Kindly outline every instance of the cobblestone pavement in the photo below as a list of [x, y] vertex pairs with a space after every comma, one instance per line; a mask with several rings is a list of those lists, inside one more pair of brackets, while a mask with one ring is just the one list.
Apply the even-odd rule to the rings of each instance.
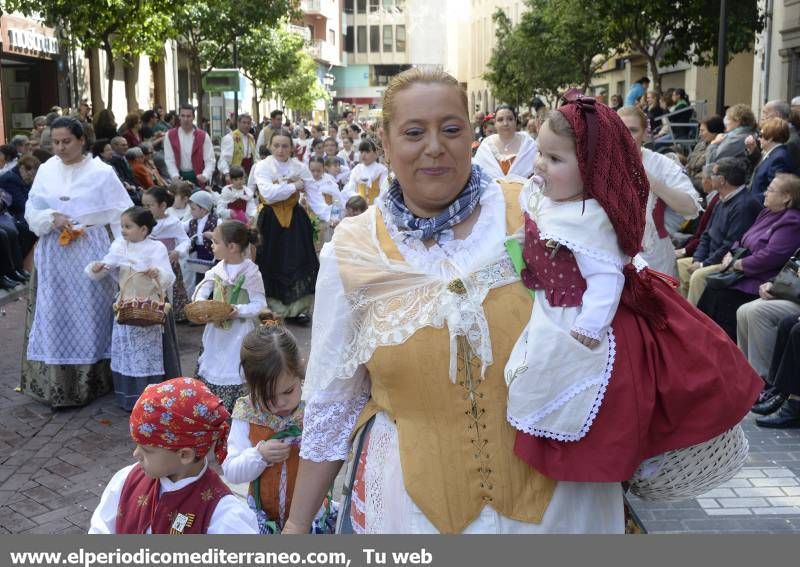
[[[85, 533], [91, 514], [108, 479], [120, 468], [132, 462], [132, 444], [127, 431], [127, 413], [114, 407], [110, 394], [84, 408], [54, 411], [14, 391], [19, 379], [25, 303], [24, 298], [0, 306], [4, 313], [0, 320], [0, 533]], [[752, 414], [744, 423], [751, 450], [748, 462], [735, 479], [698, 499], [666, 504], [652, 504], [632, 498], [631, 503], [649, 533], [711, 532], [716, 533], [800, 533], [800, 430], [768, 430], [755, 427]], [[199, 350], [202, 328], [182, 325], [178, 327], [184, 372], [193, 371]], [[310, 329], [292, 327], [305, 354], [309, 351]]]

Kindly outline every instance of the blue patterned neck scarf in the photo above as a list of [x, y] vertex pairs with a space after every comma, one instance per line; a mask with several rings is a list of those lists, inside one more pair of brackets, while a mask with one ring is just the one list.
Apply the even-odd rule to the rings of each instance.
[[414, 215], [405, 204], [401, 188], [396, 178], [389, 188], [384, 198], [386, 211], [392, 218], [396, 226], [406, 238], [413, 238], [422, 241], [435, 239], [437, 243], [453, 239], [453, 227], [467, 219], [473, 212], [479, 203], [482, 194], [490, 180], [488, 176], [484, 176], [479, 166], [473, 164], [471, 175], [465, 187], [449, 207], [433, 218], [421, 218]]

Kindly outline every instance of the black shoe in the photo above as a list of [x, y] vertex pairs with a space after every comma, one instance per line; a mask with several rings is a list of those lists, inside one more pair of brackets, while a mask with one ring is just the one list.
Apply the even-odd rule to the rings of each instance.
[[23, 284], [27, 283], [27, 279], [26, 279], [18, 272], [14, 272], [6, 276], [10, 279], [19, 283], [19, 284]]
[[788, 396], [784, 394], [779, 393], [761, 403], [757, 403], [751, 408], [751, 412], [760, 415], [769, 415], [777, 411], [782, 405]]
[[0, 289], [11, 290], [20, 285], [20, 282], [13, 280], [6, 276], [0, 276]]
[[14, 273], [18, 276], [24, 279], [25, 282], [29, 281], [31, 276], [32, 275], [28, 272], [24, 270], [18, 270]]
[[762, 403], [780, 393], [775, 390], [773, 386], [765, 384], [764, 388], [759, 395], [754, 405]]
[[800, 400], [787, 399], [778, 411], [766, 417], [758, 418], [755, 420], [757, 425], [762, 427], [779, 429], [790, 428], [800, 428]]
[[306, 326], [310, 324], [311, 322], [311, 317], [308, 315], [303, 313], [303, 314], [298, 315], [297, 317], [293, 319], [295, 323], [296, 324], [302, 326]]

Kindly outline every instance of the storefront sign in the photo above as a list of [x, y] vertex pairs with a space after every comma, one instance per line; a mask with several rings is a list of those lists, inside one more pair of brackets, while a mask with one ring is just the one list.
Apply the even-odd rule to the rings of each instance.
[[58, 39], [54, 37], [50, 37], [32, 30], [28, 30], [8, 28], [8, 44], [11, 49], [15, 51], [19, 50], [56, 55], [59, 54]]

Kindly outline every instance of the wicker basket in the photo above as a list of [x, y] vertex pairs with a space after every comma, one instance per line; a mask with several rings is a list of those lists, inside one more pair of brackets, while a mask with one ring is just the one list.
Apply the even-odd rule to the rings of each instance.
[[154, 280], [159, 294], [159, 301], [146, 297], [137, 297], [122, 299], [133, 278], [137, 276], [146, 277], [142, 272], [132, 272], [120, 286], [119, 300], [113, 304], [116, 320], [121, 325], [142, 326], [164, 325], [167, 314], [171, 307], [166, 301], [163, 289], [158, 279]]
[[647, 501], [668, 501], [694, 498], [717, 487], [732, 478], [741, 468], [747, 458], [749, 446], [742, 427], [738, 425], [726, 432], [708, 441], [683, 449], [673, 450], [646, 460], [640, 466], [630, 481], [630, 492]]
[[221, 322], [227, 319], [233, 308], [230, 304], [224, 301], [214, 300], [197, 300], [196, 297], [200, 287], [199, 284], [195, 289], [192, 298], [192, 302], [185, 305], [185, 313], [187, 318], [190, 322], [198, 324], [217, 323]]

